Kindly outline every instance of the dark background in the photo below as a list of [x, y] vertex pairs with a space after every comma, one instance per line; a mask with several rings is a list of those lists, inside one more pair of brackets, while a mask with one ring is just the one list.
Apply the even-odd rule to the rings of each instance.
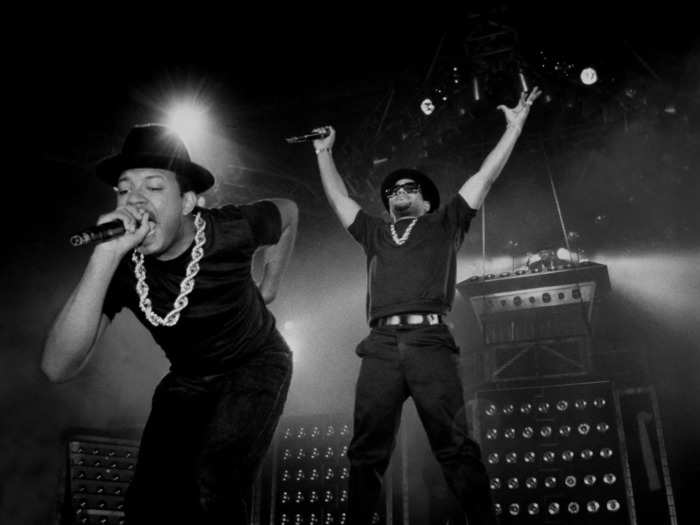
[[[546, 91], [536, 105], [511, 159], [489, 197], [486, 208], [486, 271], [497, 273], [523, 262], [527, 253], [564, 244], [549, 179], [554, 179], [571, 243], [592, 260], [608, 265], [613, 292], [601, 303], [596, 348], [631, 360], [624, 382], [654, 385], [658, 392], [680, 522], [692, 521], [695, 475], [700, 468], [698, 411], [700, 352], [698, 176], [700, 51], [690, 10], [668, 2], [650, 9], [591, 3], [559, 6], [477, 2], [459, 9], [431, 5], [409, 8], [320, 5], [301, 8], [187, 6], [177, 13], [120, 6], [111, 14], [48, 12], [12, 16], [5, 22], [16, 30], [5, 42], [6, 138], [3, 216], [9, 241], [2, 262], [0, 333], [0, 522], [9, 524], [50, 523], [54, 516], [64, 432], [75, 427], [115, 430], [140, 427], [147, 415], [152, 389], [168, 365], [146, 331], [127, 313], [116, 319], [84, 373], [69, 384], [51, 385], [37, 368], [45, 332], [80, 276], [90, 251], [68, 247], [67, 236], [113, 206], [112, 191], [95, 180], [91, 168], [97, 160], [118, 150], [131, 124], [163, 120], [172, 100], [193, 97], [208, 108], [210, 127], [204, 141], [190, 146], [192, 157], [215, 172], [218, 184], [206, 197], [210, 205], [276, 196], [293, 198], [302, 209], [297, 247], [279, 297], [272, 309], [295, 354], [295, 374], [285, 414], [292, 415], [350, 411], [358, 361], [352, 350], [364, 334], [364, 255], [343, 231], [323, 196], [311, 146], [286, 144], [282, 139], [330, 122], [339, 131], [334, 155], [354, 197], [372, 212], [381, 212], [377, 186], [389, 169], [407, 164], [429, 170], [444, 194], [455, 191], [494, 145], [504, 126], [497, 104], [515, 104], [519, 91], [517, 70]], [[481, 211], [459, 255], [458, 280], [482, 273]], [[472, 314], [460, 296], [450, 317], [466, 362], [479, 345]], [[596, 66], [601, 80], [594, 86], [581, 87], [577, 72], [586, 65]], [[428, 118], [417, 106], [425, 95], [438, 96], [438, 110]], [[476, 103], [468, 87], [473, 74], [480, 78], [483, 99]], [[464, 372], [468, 389], [477, 389], [473, 371]]]

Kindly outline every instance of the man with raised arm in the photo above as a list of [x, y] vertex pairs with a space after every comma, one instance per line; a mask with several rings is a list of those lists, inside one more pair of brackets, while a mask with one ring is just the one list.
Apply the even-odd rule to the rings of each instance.
[[477, 172], [467, 179], [459, 191], [442, 206], [437, 188], [427, 175], [414, 169], [400, 169], [389, 174], [381, 185], [381, 199], [390, 216], [390, 222], [366, 213], [350, 196], [331, 156], [336, 132], [329, 126], [327, 138], [314, 141], [323, 188], [332, 207], [342, 224], [363, 248], [367, 257], [367, 312], [371, 333], [356, 347], [362, 362], [356, 388], [353, 437], [347, 454], [351, 464], [349, 484], [349, 521], [351, 525], [369, 525], [394, 445], [403, 403], [410, 395], [414, 401], [434, 454], [441, 466], [447, 482], [466, 514], [469, 525], [496, 524], [490, 493], [489, 481], [478, 446], [468, 435], [462, 388], [456, 365], [457, 346], [444, 321], [445, 314], [451, 309], [456, 286], [456, 256], [473, 217], [510, 156], [533, 103], [541, 93], [536, 87], [531, 93], [523, 93], [516, 107], [498, 106], [506, 118], [506, 130]]

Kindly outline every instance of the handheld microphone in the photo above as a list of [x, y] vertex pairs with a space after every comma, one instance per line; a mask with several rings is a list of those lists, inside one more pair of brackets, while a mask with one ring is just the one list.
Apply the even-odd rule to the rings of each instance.
[[318, 139], [322, 139], [328, 137], [330, 134], [330, 130], [327, 128], [323, 128], [323, 130], [318, 132], [311, 132], [313, 133], [303, 135], [288, 137], [285, 139], [287, 143], [298, 143], [309, 142]]
[[72, 246], [76, 247], [95, 242], [102, 242], [123, 235], [126, 231], [123, 222], [116, 218], [115, 220], [85, 229], [72, 235], [70, 238], [70, 242]]

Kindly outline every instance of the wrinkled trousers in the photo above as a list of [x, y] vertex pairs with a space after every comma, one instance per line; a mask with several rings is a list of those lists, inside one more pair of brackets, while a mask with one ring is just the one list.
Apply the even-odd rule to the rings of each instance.
[[240, 363], [234, 370], [215, 377], [201, 378], [186, 377], [171, 372], [160, 382], [154, 393], [151, 412], [143, 432], [134, 477], [127, 492], [125, 505], [126, 523], [130, 525], [178, 524], [203, 525], [223, 524], [234, 525], [248, 523], [248, 503], [252, 487], [281, 415], [289, 387], [292, 369], [291, 353], [281, 337], [276, 336], [256, 354]]
[[347, 454], [351, 465], [349, 484], [349, 521], [351, 525], [369, 525], [381, 490], [381, 480], [391, 457], [401, 417], [402, 405], [409, 395], [413, 398], [418, 414], [427, 434], [431, 448], [441, 467], [448, 485], [457, 498], [467, 517], [469, 525], [495, 524], [488, 477], [478, 445], [469, 437], [462, 388], [457, 369], [458, 349], [451, 334], [444, 324], [429, 326], [402, 327], [388, 326], [374, 328], [366, 339], [356, 348], [362, 362], [356, 388], [353, 437]]

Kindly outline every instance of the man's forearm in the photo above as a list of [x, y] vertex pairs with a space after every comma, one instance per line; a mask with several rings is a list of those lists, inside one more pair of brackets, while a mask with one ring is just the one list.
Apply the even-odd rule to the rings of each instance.
[[478, 172], [469, 178], [460, 190], [460, 193], [472, 208], [477, 209], [481, 206], [491, 186], [499, 176], [508, 160], [520, 135], [521, 129], [517, 126], [509, 126], [506, 130], [497, 144], [484, 160]]
[[352, 223], [359, 209], [359, 205], [349, 196], [346, 186], [336, 167], [330, 150], [325, 150], [318, 153], [318, 164], [323, 188], [331, 206], [343, 225], [346, 228]]
[[274, 245], [268, 246], [264, 248], [263, 259], [263, 272], [259, 287], [262, 295], [266, 303], [271, 302], [276, 296], [282, 277], [290, 259], [295, 242], [298, 225], [298, 212], [296, 206], [287, 205], [283, 214], [283, 223], [282, 230], [279, 241]]
[[349, 197], [348, 191], [346, 186], [336, 167], [333, 157], [329, 149], [318, 154], [318, 163], [322, 184], [327, 197], [331, 201], [338, 197]]
[[80, 281], [52, 325], [45, 342], [41, 365], [42, 370], [53, 381], [64, 381], [76, 375], [84, 366], [99, 335], [99, 330], [102, 317], [102, 309], [107, 288], [119, 262], [119, 258], [94, 252]]

